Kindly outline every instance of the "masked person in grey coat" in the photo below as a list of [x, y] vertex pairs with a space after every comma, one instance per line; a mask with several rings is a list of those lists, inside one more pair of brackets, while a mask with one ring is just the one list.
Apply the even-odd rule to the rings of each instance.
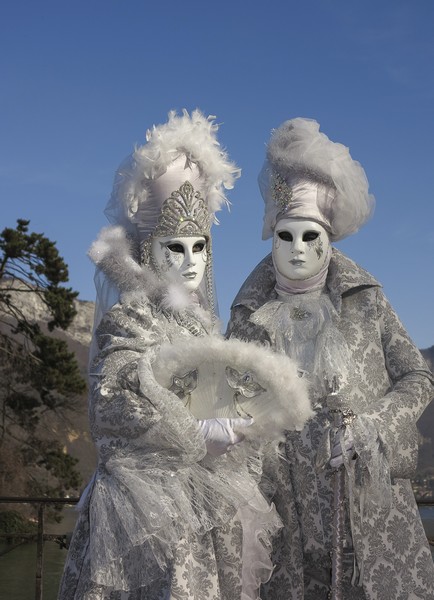
[[[433, 395], [433, 376], [384, 295], [379, 282], [330, 244], [357, 231], [370, 218], [375, 200], [368, 192], [368, 183], [362, 166], [351, 158], [347, 147], [329, 140], [313, 120], [298, 118], [284, 122], [271, 136], [259, 181], [265, 204], [263, 239], [273, 237], [272, 252], [250, 274], [234, 300], [227, 336], [257, 341], [297, 360], [302, 373], [309, 379], [315, 415], [300, 432], [288, 432], [285, 442], [264, 449], [264, 487], [285, 523], [274, 549], [275, 570], [261, 593], [264, 600], [325, 600], [332, 589], [332, 558], [338, 549], [340, 560], [338, 572], [339, 597], [344, 599], [399, 600], [434, 598], [434, 565], [409, 480], [415, 474], [418, 446], [416, 423]], [[334, 514], [334, 482], [343, 470], [343, 498]], [[337, 516], [343, 524], [333, 539]], [[334, 424], [334, 414], [341, 415], [341, 425]]]
[[[213, 337], [215, 321], [211, 236], [214, 214], [226, 201], [225, 190], [231, 188], [240, 172], [219, 146], [215, 121], [196, 110], [191, 113], [169, 113], [168, 121], [147, 131], [146, 143], [137, 147], [117, 171], [112, 195], [105, 213], [113, 225], [104, 229], [89, 252], [97, 267], [97, 313], [89, 375], [90, 381], [89, 413], [91, 434], [98, 451], [98, 464], [93, 479], [82, 496], [79, 516], [68, 553], [58, 600], [172, 600], [186, 598], [193, 600], [256, 600], [256, 590], [272, 569], [269, 552], [271, 534], [280, 526], [280, 521], [263, 496], [240, 448], [249, 419], [195, 419], [184, 399], [157, 381], [152, 367], [162, 345]], [[242, 568], [247, 550], [251, 569]], [[247, 548], [246, 537], [252, 542]]]

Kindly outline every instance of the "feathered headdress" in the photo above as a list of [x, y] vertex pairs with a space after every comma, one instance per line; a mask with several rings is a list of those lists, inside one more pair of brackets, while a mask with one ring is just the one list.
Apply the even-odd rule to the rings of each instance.
[[331, 240], [336, 241], [356, 232], [369, 218], [373, 212], [375, 201], [373, 195], [369, 194], [367, 177], [360, 163], [352, 159], [348, 148], [342, 144], [333, 142], [323, 133], [319, 131], [319, 125], [315, 120], [300, 118], [285, 121], [280, 127], [273, 131], [267, 147], [266, 160], [259, 176], [259, 184], [265, 204], [263, 239], [270, 237], [279, 218], [286, 217], [297, 217], [315, 220], [322, 224], [329, 233]]
[[130, 234], [139, 231], [140, 241], [151, 235], [157, 225], [163, 203], [187, 179], [203, 197], [212, 222], [216, 212], [228, 201], [225, 195], [225, 190], [232, 189], [235, 181], [240, 175], [240, 169], [228, 159], [226, 152], [221, 148], [216, 136], [218, 128], [213, 116], [206, 117], [197, 109], [190, 114], [185, 110], [179, 115], [174, 111], [169, 112], [168, 121], [160, 125], [155, 125], [146, 132], [146, 144], [136, 147], [134, 151], [120, 166], [116, 173], [112, 194], [106, 209], [105, 213], [111, 223], [122, 225]]
[[193, 301], [176, 278], [161, 280], [147, 267], [152, 236], [205, 236], [208, 244], [206, 274], [196, 294], [203, 307], [215, 314], [211, 244], [209, 237], [211, 223], [216, 222], [215, 212], [228, 202], [224, 191], [232, 188], [236, 179], [240, 176], [240, 169], [229, 159], [216, 138], [218, 127], [213, 116], [206, 117], [198, 109], [189, 114], [185, 109], [180, 116], [171, 110], [166, 123], [154, 126], [146, 132], [146, 144], [137, 147], [116, 171], [113, 188], [105, 213], [112, 226], [104, 229], [90, 251], [90, 256], [97, 266], [95, 282], [97, 291], [96, 325], [105, 312], [118, 301], [120, 294], [139, 289], [149, 297], [159, 295], [163, 306], [179, 311]]

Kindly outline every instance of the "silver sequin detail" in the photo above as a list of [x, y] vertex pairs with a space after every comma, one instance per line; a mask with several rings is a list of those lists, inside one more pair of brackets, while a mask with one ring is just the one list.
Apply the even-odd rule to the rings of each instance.
[[310, 314], [308, 311], [303, 309], [299, 307], [292, 307], [290, 313], [290, 317], [294, 320], [304, 320], [308, 318], [309, 318]]
[[282, 211], [287, 209], [293, 198], [292, 190], [278, 172], [272, 170], [271, 181], [271, 191], [272, 197], [274, 201], [279, 207]]

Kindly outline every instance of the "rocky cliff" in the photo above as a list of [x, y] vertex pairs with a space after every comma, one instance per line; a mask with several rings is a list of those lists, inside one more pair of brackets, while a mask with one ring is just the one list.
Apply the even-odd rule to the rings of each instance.
[[[48, 439], [58, 439], [68, 452], [79, 460], [79, 470], [83, 478], [84, 484], [88, 481], [94, 469], [96, 462], [96, 452], [89, 432], [87, 406], [88, 401], [87, 392], [78, 399], [77, 405], [74, 411], [64, 415], [46, 414], [40, 426]], [[67, 331], [57, 330], [52, 334], [66, 341], [70, 350], [75, 353], [83, 377], [87, 380], [87, 370], [88, 356], [93, 324], [94, 303], [85, 301], [75, 301], [77, 314]], [[38, 322], [44, 330], [49, 318], [44, 304], [34, 293], [12, 292], [14, 305], [20, 310], [31, 320]], [[13, 495], [20, 495], [21, 491], [18, 472], [15, 479], [16, 488]], [[0, 285], [4, 288], [9, 286], [11, 282], [0, 282]]]

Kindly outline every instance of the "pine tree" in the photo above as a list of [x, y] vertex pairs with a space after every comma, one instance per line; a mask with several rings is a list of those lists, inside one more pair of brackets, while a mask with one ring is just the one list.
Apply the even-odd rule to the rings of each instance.
[[[57, 329], [66, 329], [71, 323], [76, 313], [74, 301], [78, 294], [70, 288], [60, 285], [68, 281], [68, 268], [53, 242], [42, 234], [29, 232], [29, 220], [18, 219], [16, 229], [6, 228], [0, 234], [0, 477], [0, 494], [14, 489], [13, 481], [20, 475], [24, 483], [21, 488], [31, 495], [62, 495], [77, 490], [82, 481], [76, 467], [77, 460], [66, 453], [58, 440], [45, 436], [42, 425], [54, 414], [67, 418], [79, 395], [84, 393], [86, 386], [73, 353], [69, 351], [66, 342], [49, 334]], [[20, 300], [25, 294], [36, 296], [44, 303], [50, 319], [44, 329], [23, 311]]]

